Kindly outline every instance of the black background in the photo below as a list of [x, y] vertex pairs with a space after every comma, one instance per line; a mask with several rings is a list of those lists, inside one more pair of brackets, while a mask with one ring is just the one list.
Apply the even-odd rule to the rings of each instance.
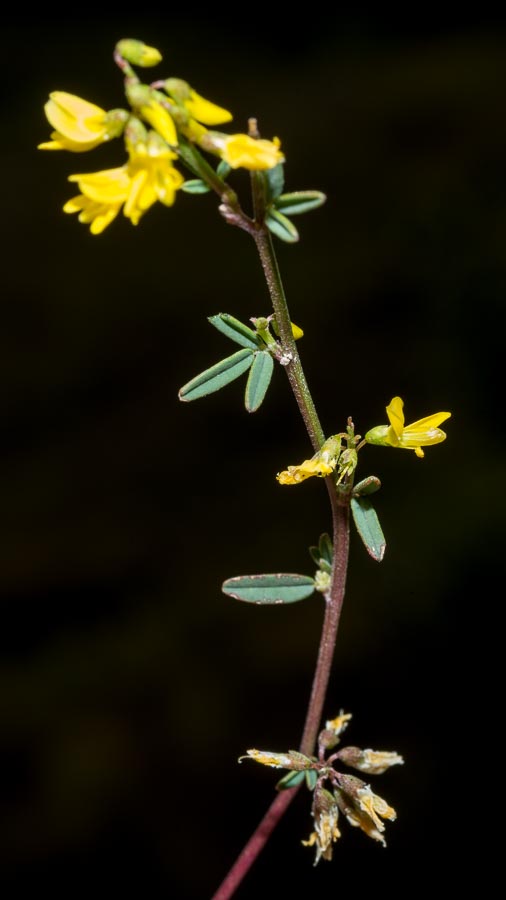
[[353, 534], [348, 590], [325, 715], [351, 710], [350, 743], [403, 753], [407, 763], [373, 782], [398, 812], [398, 823], [387, 825], [387, 850], [345, 824], [333, 861], [312, 868], [313, 852], [299, 845], [311, 829], [308, 796], [301, 794], [236, 896], [243, 898], [385, 890], [395, 898], [433, 883], [453, 889], [488, 869], [489, 818], [498, 799], [494, 722], [501, 710], [497, 688], [502, 648], [497, 613], [502, 601], [502, 369], [506, 259], [506, 30], [497, 16], [451, 18], [427, 12], [416, 21], [394, 15], [307, 10], [238, 10], [106, 9], [89, 5], [64, 11], [11, 12], [4, 31], [3, 161], [0, 496], [1, 669], [0, 688], [1, 873], [8, 897], [35, 883], [59, 895], [130, 889], [148, 897], [209, 898], [270, 802], [276, 772], [236, 760], [249, 746], [281, 751], [298, 744], [322, 620], [318, 598], [293, 607], [261, 609], [233, 602], [219, 592], [223, 578], [252, 571], [313, 571], [307, 549], [330, 524], [325, 487], [317, 481], [282, 490], [274, 473], [311, 452], [283, 373], [278, 371], [263, 408], [252, 417], [243, 410], [241, 381], [195, 405], [178, 403], [178, 386], [234, 348], [206, 322], [206, 316], [224, 310], [244, 319], [270, 311], [252, 241], [219, 218], [213, 197], [178, 196], [174, 208], [153, 207], [136, 229], [121, 216], [98, 238], [60, 209], [74, 191], [65, 177], [123, 163], [119, 142], [87, 154], [43, 153], [34, 148], [50, 134], [42, 108], [50, 90], [67, 90], [107, 108], [123, 105], [121, 78], [111, 59], [116, 40], [132, 35], [158, 47], [165, 58], [152, 77], [183, 76], [205, 96], [232, 110], [237, 131], [255, 114], [264, 136], [283, 139], [287, 190], [317, 188], [329, 195], [326, 207], [299, 219], [301, 243], [277, 246], [292, 316], [305, 330], [301, 353], [326, 433], [340, 431], [351, 414], [359, 432], [385, 421], [384, 407], [395, 393], [404, 397], [408, 422], [440, 409], [452, 410], [446, 443], [427, 451], [425, 459], [372, 446], [362, 451], [360, 477], [375, 472], [384, 483], [376, 504], [389, 545], [383, 564], [374, 564]]

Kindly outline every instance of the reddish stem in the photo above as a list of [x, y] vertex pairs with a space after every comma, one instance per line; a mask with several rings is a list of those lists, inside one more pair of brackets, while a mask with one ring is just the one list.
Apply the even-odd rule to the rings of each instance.
[[220, 886], [211, 900], [227, 900], [233, 895], [268, 840], [271, 834], [298, 791], [298, 787], [282, 791], [275, 798], [271, 805]]
[[[332, 479], [327, 479], [333, 512], [334, 538], [334, 555], [331, 590], [325, 598], [326, 604], [318, 657], [307, 714], [299, 751], [307, 755], [313, 754], [320, 725], [330, 675], [338, 628], [344, 597], [349, 547], [349, 506], [341, 503]], [[283, 790], [275, 799], [215, 894], [211, 900], [229, 900], [233, 895], [265, 845], [273, 831], [297, 793], [298, 788]]]

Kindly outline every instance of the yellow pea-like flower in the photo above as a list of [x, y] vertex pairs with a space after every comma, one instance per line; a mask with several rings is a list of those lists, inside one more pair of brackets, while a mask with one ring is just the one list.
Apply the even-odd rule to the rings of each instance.
[[51, 135], [52, 141], [39, 144], [39, 149], [64, 149], [76, 152], [81, 152], [89, 150], [108, 140], [111, 135], [107, 118], [107, 112], [99, 107], [75, 95], [60, 91], [55, 91], [50, 94], [50, 98], [44, 108], [47, 119], [55, 130]]
[[411, 424], [406, 426], [403, 410], [404, 403], [400, 397], [396, 396], [391, 401], [386, 410], [390, 425], [376, 426], [368, 431], [365, 436], [365, 442], [375, 445], [398, 447], [405, 449], [412, 449], [421, 458], [425, 455], [421, 447], [437, 444], [445, 440], [446, 434], [438, 426], [451, 416], [451, 412], [439, 412], [420, 419]]
[[189, 97], [184, 103], [185, 107], [193, 118], [204, 125], [213, 126], [226, 123], [232, 120], [232, 114], [227, 110], [202, 97], [194, 90], [190, 88]]
[[262, 139], [257, 140], [245, 134], [235, 134], [225, 138], [222, 153], [222, 158], [233, 169], [241, 167], [251, 170], [264, 170], [269, 169], [284, 161], [284, 156], [280, 149], [280, 140], [274, 137], [273, 141]]
[[123, 213], [136, 226], [144, 214], [157, 200], [166, 206], [174, 205], [177, 190], [182, 186], [184, 179], [180, 172], [171, 164], [175, 156], [159, 135], [154, 132], [149, 132], [147, 140], [129, 145], [129, 161], [122, 167], [92, 173], [78, 174], [69, 177], [69, 181], [77, 183], [81, 193], [67, 202], [63, 210], [68, 213], [78, 213], [79, 222], [90, 224], [91, 234], [99, 234], [111, 223], [123, 205]]
[[203, 149], [216, 154], [233, 169], [244, 168], [252, 171], [259, 170], [266, 170], [274, 167], [286, 159], [280, 149], [280, 140], [276, 137], [271, 141], [264, 139], [256, 139], [246, 134], [238, 134], [228, 135], [220, 132], [208, 131], [198, 140]]
[[287, 470], [282, 471], [276, 476], [279, 483], [284, 485], [291, 484], [297, 484], [312, 476], [324, 477], [330, 475], [335, 469], [337, 465], [340, 453], [341, 443], [339, 437], [331, 437], [324, 443], [322, 447], [311, 459], [303, 461], [301, 464], [294, 466], [288, 466]]

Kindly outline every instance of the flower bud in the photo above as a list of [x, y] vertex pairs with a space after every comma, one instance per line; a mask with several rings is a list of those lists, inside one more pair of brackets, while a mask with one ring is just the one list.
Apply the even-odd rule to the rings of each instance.
[[129, 63], [143, 67], [151, 67], [156, 65], [161, 62], [162, 58], [161, 53], [156, 48], [149, 46], [138, 40], [132, 39], [121, 39], [116, 46], [117, 52]]
[[390, 767], [397, 764], [403, 765], [404, 761], [403, 758], [395, 752], [379, 751], [374, 751], [370, 749], [363, 750], [356, 747], [344, 747], [337, 755], [339, 759], [347, 765], [369, 774], [382, 774]]
[[339, 810], [335, 797], [330, 792], [319, 785], [314, 790], [312, 810], [315, 830], [306, 841], [302, 841], [304, 846], [311, 846], [316, 844], [315, 866], [322, 857], [329, 861], [332, 857], [332, 843], [340, 837], [340, 832], [337, 826]]
[[276, 768], [285, 768], [297, 771], [302, 771], [307, 770], [313, 767], [313, 761], [302, 753], [294, 750], [290, 750], [286, 753], [279, 753], [254, 749], [250, 749], [245, 756], [240, 756], [239, 761], [250, 758], [262, 764]]

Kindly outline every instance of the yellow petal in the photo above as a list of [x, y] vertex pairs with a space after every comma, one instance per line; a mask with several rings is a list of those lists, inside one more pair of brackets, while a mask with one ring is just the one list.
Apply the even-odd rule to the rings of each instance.
[[386, 408], [387, 415], [392, 429], [396, 438], [400, 438], [404, 425], [403, 402], [401, 398], [397, 396], [392, 399], [390, 403]]
[[85, 152], [94, 148], [103, 142], [104, 138], [100, 136], [88, 141], [75, 141], [68, 138], [58, 132], [53, 132], [51, 135], [52, 141], [38, 145], [38, 149], [61, 150], [67, 150], [71, 152]]
[[181, 187], [184, 182], [184, 178], [179, 171], [172, 167], [163, 170], [158, 173], [157, 183], [156, 187], [158, 200], [167, 206], [173, 205], [176, 195], [176, 191]]
[[104, 204], [98, 203], [81, 194], [70, 199], [63, 207], [64, 212], [69, 213], [79, 213], [78, 218], [81, 223], [90, 225], [90, 230], [92, 234], [100, 234], [117, 215], [121, 207], [121, 203], [111, 204]]
[[143, 117], [161, 136], [167, 143], [173, 146], [177, 146], [178, 142], [176, 127], [172, 118], [167, 110], [158, 103], [154, 102], [152, 104], [141, 107], [141, 113]]
[[130, 189], [131, 179], [125, 166], [114, 169], [105, 170], [94, 173], [81, 174], [69, 176], [69, 181], [77, 182], [82, 193], [90, 199], [100, 203], [122, 203], [127, 199]]
[[124, 215], [128, 218], [136, 225], [145, 211], [156, 201], [156, 195], [149, 185], [148, 178], [148, 173], [146, 169], [140, 169], [131, 180], [129, 195], [124, 207]]
[[186, 108], [192, 117], [205, 125], [213, 126], [214, 125], [223, 124], [232, 120], [232, 114], [226, 110], [200, 96], [196, 91], [191, 90], [190, 99], [186, 100], [184, 104]]
[[107, 226], [117, 217], [121, 204], [116, 205], [102, 208], [97, 213], [90, 227], [90, 232], [95, 235], [102, 233]]
[[106, 113], [103, 109], [75, 95], [59, 91], [50, 93], [50, 100], [46, 103], [44, 108], [48, 120], [55, 130], [68, 139], [79, 144], [96, 140], [100, 142], [106, 133], [105, 119]]
[[233, 168], [243, 167], [250, 170], [263, 170], [271, 168], [284, 161], [284, 157], [279, 148], [281, 143], [275, 138], [273, 142], [266, 140], [256, 140], [245, 134], [236, 134], [225, 138], [222, 154], [222, 158]]
[[419, 445], [426, 446], [438, 443], [444, 440], [446, 436], [445, 432], [438, 428], [437, 426], [450, 417], [452, 413], [446, 412], [440, 412], [419, 420], [407, 426], [403, 430], [401, 441], [401, 446], [411, 447], [415, 445]]

